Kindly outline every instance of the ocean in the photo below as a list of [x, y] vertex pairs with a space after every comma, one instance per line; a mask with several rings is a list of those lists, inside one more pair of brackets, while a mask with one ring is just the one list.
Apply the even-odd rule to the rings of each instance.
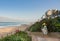
[[23, 24], [22, 22], [0, 22], [0, 26], [17, 26]]
[[30, 24], [27, 22], [0, 22], [0, 28], [4, 28], [10, 26], [21, 26], [23, 23], [23, 25], [26, 24]]

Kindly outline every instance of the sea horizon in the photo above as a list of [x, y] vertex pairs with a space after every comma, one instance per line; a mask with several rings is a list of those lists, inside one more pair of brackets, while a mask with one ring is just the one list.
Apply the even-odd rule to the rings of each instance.
[[2, 28], [8, 26], [21, 26], [23, 24], [27, 24], [27, 22], [0, 22], [0, 28]]

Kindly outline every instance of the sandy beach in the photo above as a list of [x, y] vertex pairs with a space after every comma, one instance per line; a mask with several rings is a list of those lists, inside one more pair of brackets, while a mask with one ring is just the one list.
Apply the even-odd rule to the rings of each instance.
[[14, 34], [16, 30], [25, 31], [28, 27], [28, 25], [22, 25], [20, 26], [8, 26], [1, 28], [0, 29], [0, 38], [3, 37], [7, 36], [8, 35]]

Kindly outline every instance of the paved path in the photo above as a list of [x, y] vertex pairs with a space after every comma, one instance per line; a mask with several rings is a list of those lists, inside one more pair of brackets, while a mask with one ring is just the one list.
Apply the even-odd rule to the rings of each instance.
[[47, 35], [43, 35], [42, 33], [38, 32], [28, 32], [28, 34], [32, 37], [32, 41], [60, 41], [60, 33], [51, 33]]
[[56, 38], [45, 38], [36, 36], [32, 36], [32, 41], [60, 41], [60, 39]]

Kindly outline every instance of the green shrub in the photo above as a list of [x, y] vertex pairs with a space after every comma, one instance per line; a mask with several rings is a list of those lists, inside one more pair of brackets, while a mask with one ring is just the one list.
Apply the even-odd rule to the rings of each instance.
[[2, 39], [0, 39], [2, 41], [31, 41], [31, 37], [29, 36], [28, 35], [26, 32], [21, 32], [20, 30], [20, 32], [10, 36], [8, 36]]
[[60, 32], [60, 17], [59, 17], [52, 19], [53, 18], [48, 19], [46, 18], [42, 20], [39, 22], [37, 22], [30, 27], [29, 30], [30, 31], [34, 32], [38, 32], [41, 31], [42, 26], [43, 28], [42, 24], [45, 23], [47, 24], [48, 32]]
[[31, 26], [28, 30], [33, 32], [37, 31], [35, 32], [41, 31], [40, 23], [38, 22], [37, 22]]

